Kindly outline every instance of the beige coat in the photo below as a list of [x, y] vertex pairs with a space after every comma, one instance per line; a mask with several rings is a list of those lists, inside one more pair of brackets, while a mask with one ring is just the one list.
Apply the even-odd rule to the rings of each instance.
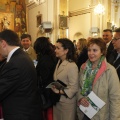
[[32, 60], [36, 60], [37, 58], [37, 56], [34, 49], [32, 48], [34, 47], [29, 47], [28, 51], [27, 52], [27, 53]]
[[[100, 76], [94, 85], [93, 88], [94, 93], [106, 103], [104, 107], [90, 120], [120, 120], [120, 85], [119, 81], [118, 76], [114, 67], [107, 63], [107, 68], [105, 72]], [[83, 114], [80, 110], [78, 106], [77, 108], [77, 111], [79, 119], [80, 120], [82, 120]], [[83, 71], [81, 68], [80, 77], [80, 86], [84, 85], [82, 84], [83, 76]], [[83, 97], [80, 93], [80, 89], [78, 93], [77, 92], [78, 97], [77, 98], [78, 100]]]
[[62, 94], [59, 102], [58, 102], [56, 106], [53, 107], [53, 113], [54, 119], [52, 120], [73, 120], [75, 119], [76, 105], [76, 94], [78, 90], [78, 70], [77, 66], [74, 62], [70, 62], [66, 60], [64, 60], [60, 65], [59, 67], [59, 61], [58, 63], [55, 70], [54, 75], [54, 80], [57, 80], [58, 79], [65, 83], [67, 86], [67, 87], [64, 91], [68, 97], [67, 97], [63, 95]]

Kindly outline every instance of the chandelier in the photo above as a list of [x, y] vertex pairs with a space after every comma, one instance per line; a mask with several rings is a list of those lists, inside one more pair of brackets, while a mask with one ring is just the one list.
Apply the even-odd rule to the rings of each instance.
[[105, 9], [103, 5], [99, 3], [94, 9], [94, 13], [100, 15], [100, 14], [104, 14]]

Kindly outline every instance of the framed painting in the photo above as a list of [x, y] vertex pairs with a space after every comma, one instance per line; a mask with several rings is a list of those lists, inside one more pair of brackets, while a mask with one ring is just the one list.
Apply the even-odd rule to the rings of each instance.
[[6, 29], [9, 29], [14, 30], [14, 13], [8, 13], [0, 12], [0, 31], [2, 31]]
[[60, 15], [59, 16], [59, 28], [62, 29], [68, 29], [68, 16]]
[[42, 21], [42, 14], [40, 14], [36, 16], [36, 20], [37, 26], [38, 27], [41, 25]]

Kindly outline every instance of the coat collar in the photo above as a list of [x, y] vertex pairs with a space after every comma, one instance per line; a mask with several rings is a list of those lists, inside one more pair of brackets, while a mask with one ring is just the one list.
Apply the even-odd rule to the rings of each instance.
[[30, 46], [27, 52], [29, 55], [32, 54], [32, 47]]
[[[56, 67], [55, 72], [54, 74], [56, 79], [58, 74], [61, 73], [69, 62], [70, 61], [65, 60], [60, 64], [60, 60], [58, 62]], [[60, 65], [59, 64], [60, 64]]]
[[[93, 82], [93, 86], [94, 86], [96, 82], [103, 73], [108, 69], [109, 69], [109, 66], [107, 64], [106, 59], [104, 59], [99, 70], [98, 71]], [[80, 67], [84, 70], [85, 70], [87, 62], [86, 62]]]

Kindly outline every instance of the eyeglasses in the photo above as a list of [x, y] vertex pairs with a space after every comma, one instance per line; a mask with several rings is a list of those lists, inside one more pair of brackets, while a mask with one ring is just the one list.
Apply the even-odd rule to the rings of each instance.
[[120, 38], [112, 38], [112, 41], [116, 41], [120, 39]]

